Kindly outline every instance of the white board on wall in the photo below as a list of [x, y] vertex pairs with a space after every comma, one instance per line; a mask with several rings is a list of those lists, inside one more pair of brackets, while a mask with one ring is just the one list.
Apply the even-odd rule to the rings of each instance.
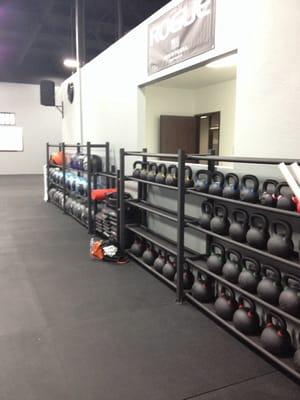
[[11, 151], [22, 152], [23, 150], [23, 129], [22, 127], [10, 126], [0, 126], [0, 151]]

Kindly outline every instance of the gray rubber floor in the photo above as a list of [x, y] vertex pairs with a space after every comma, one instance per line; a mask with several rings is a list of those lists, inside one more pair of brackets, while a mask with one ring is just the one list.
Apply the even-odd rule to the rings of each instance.
[[93, 262], [88, 257], [88, 236], [86, 230], [55, 207], [42, 201], [42, 181], [40, 177], [0, 177], [1, 196], [0, 255], [0, 400], [127, 400], [235, 399], [300, 399], [299, 387], [189, 304], [181, 306], [174, 303], [174, 293], [148, 273], [133, 263], [119, 266]]

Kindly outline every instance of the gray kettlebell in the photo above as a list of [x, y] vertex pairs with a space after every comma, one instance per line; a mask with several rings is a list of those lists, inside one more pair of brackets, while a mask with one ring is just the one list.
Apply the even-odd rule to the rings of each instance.
[[283, 286], [283, 290], [279, 297], [279, 305], [281, 309], [290, 314], [296, 317], [300, 318], [300, 278], [290, 274], [285, 274], [282, 280]]
[[228, 249], [226, 252], [226, 261], [222, 269], [222, 273], [225, 279], [233, 283], [237, 283], [238, 282], [238, 278], [241, 271], [241, 255], [237, 251], [232, 249]]
[[266, 319], [266, 323], [261, 335], [261, 340], [263, 347], [271, 353], [278, 356], [284, 356], [290, 353], [291, 349], [291, 339], [289, 334], [287, 330], [286, 322], [280, 317], [272, 312], [268, 312]]
[[152, 162], [150, 163], [149, 164], [147, 178], [148, 181], [153, 182], [155, 181], [155, 178], [158, 171], [158, 167], [156, 163], [154, 162]]
[[154, 249], [152, 244], [149, 241], [146, 246], [146, 250], [144, 252], [142, 256], [143, 261], [150, 266], [152, 266], [154, 262], [155, 258], [156, 260], [157, 255]]
[[246, 239], [249, 244], [250, 245], [256, 248], [261, 249], [265, 249], [267, 245], [268, 237], [269, 239], [268, 226], [268, 222], [265, 216], [261, 214], [253, 214], [250, 218], [250, 228], [247, 233], [246, 235]]
[[278, 304], [280, 294], [282, 290], [281, 283], [281, 276], [279, 271], [275, 267], [271, 266], [266, 266], [266, 265], [261, 268], [262, 274], [262, 279], [259, 283], [257, 287], [257, 295], [267, 302], [274, 305]]
[[260, 324], [259, 317], [256, 311], [255, 303], [247, 297], [240, 295], [238, 303], [238, 308], [235, 312], [233, 316], [233, 323], [236, 329], [243, 333], [247, 335], [254, 335], [258, 333], [260, 328]]
[[208, 170], [199, 170], [195, 173], [194, 182], [194, 186], [196, 190], [203, 193], [207, 193], [208, 191], [208, 189], [211, 183], [211, 172]]
[[233, 173], [227, 173], [225, 177], [225, 183], [223, 189], [223, 197], [231, 199], [239, 199], [240, 194], [239, 185], [239, 176]]
[[259, 186], [259, 182], [256, 176], [247, 174], [249, 175], [244, 175], [241, 180], [240, 195], [240, 199], [243, 201], [253, 203], [257, 203], [259, 199], [259, 194], [258, 190]]
[[240, 242], [245, 242], [246, 240], [246, 235], [249, 227], [248, 224], [248, 220], [249, 218], [247, 212], [241, 209], [237, 209], [232, 212], [232, 221], [229, 228], [229, 236], [234, 240]]
[[214, 232], [220, 235], [227, 235], [229, 227], [228, 214], [227, 208], [223, 205], [216, 205], [214, 211], [214, 216], [211, 220], [210, 225], [210, 229]]
[[[291, 226], [287, 222], [283, 221], [273, 222], [270, 226], [270, 237], [267, 243], [267, 248], [270, 253], [280, 257], [286, 258], [291, 255], [293, 251], [292, 232]], [[279, 227], [281, 228], [281, 232], [279, 232]]]
[[135, 161], [133, 165], [133, 177], [138, 179], [140, 178], [140, 174], [142, 166], [142, 161]]
[[169, 186], [177, 186], [178, 178], [178, 169], [176, 165], [172, 164], [170, 165], [169, 165], [167, 169], [167, 173], [165, 181], [165, 184]]
[[199, 218], [199, 223], [201, 227], [207, 230], [210, 230], [210, 224], [213, 214], [213, 204], [208, 201], [203, 201], [201, 205], [201, 215]]
[[210, 271], [218, 275], [222, 274], [222, 268], [224, 264], [225, 260], [225, 250], [223, 246], [219, 244], [213, 243], [211, 246], [211, 252], [208, 258], [207, 259], [207, 266]]
[[208, 190], [208, 193], [217, 196], [222, 196], [223, 191], [223, 187], [225, 178], [224, 179], [224, 174], [219, 171], [216, 171], [211, 174], [211, 183]]
[[216, 314], [223, 319], [229, 321], [231, 321], [236, 310], [238, 306], [236, 301], [235, 299], [234, 292], [228, 287], [222, 286], [221, 289], [220, 294], [216, 301], [214, 305], [215, 307]]
[[192, 288], [192, 294], [195, 299], [201, 302], [205, 303], [210, 302], [213, 300], [214, 294], [212, 282], [212, 280], [208, 275], [204, 273], [199, 271], [197, 275], [197, 278], [194, 282]]
[[158, 255], [156, 259], [154, 260], [153, 267], [157, 272], [161, 274], [162, 272], [163, 266], [165, 265], [166, 261], [166, 257], [161, 250], [160, 250]]
[[258, 284], [260, 280], [260, 264], [255, 259], [248, 257], [244, 257], [241, 262], [242, 266], [242, 271], [239, 276], [238, 281], [239, 284], [241, 288], [251, 293], [256, 293]]

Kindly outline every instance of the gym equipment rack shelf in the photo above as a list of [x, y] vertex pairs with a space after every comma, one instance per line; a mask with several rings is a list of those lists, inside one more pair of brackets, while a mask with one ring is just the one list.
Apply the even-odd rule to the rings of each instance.
[[[97, 176], [104, 176], [106, 183], [105, 187], [108, 188], [112, 187], [111, 182], [114, 179], [118, 176], [110, 172], [110, 147], [109, 142], [102, 144], [93, 144], [89, 142], [85, 144], [66, 144], [63, 142], [58, 144], [46, 144], [47, 170], [47, 189], [49, 193], [50, 187], [55, 187], [59, 189], [63, 192], [63, 207], [54, 202], [51, 202], [54, 204], [64, 212], [82, 225], [87, 228], [89, 233], [95, 233], [95, 222], [93, 216], [93, 210], [95, 215], [97, 208], [97, 201], [92, 201], [91, 194], [92, 182], [95, 189], [97, 186]], [[76, 197], [86, 202], [88, 209], [88, 223], [86, 224], [77, 217], [66, 210], [65, 205], [67, 195]], [[69, 190], [66, 186], [66, 171], [71, 171], [77, 173], [78, 175], [85, 174], [87, 179], [87, 195], [85, 196]], [[87, 157], [87, 170], [82, 170], [71, 168], [66, 165], [66, 149], [75, 149], [78, 154], [84, 149]], [[91, 159], [92, 149], [105, 149], [105, 172], [92, 172]], [[62, 165], [56, 165], [50, 162], [50, 148], [56, 148], [62, 152], [63, 160]], [[52, 181], [49, 174], [51, 168], [57, 168], [63, 171], [63, 181], [62, 185]], [[48, 195], [48, 202], [51, 201]]]
[[[176, 257], [177, 278], [176, 283], [170, 281], [144, 262], [141, 258], [137, 257], [127, 250], [127, 254], [152, 274], [172, 288], [176, 290], [176, 299], [180, 304], [185, 299], [194, 305], [258, 353], [295, 379], [300, 382], [300, 373], [294, 369], [291, 354], [287, 357], [277, 357], [262, 347], [259, 336], [247, 336], [236, 329], [232, 322], [225, 321], [216, 314], [212, 303], [201, 303], [192, 296], [191, 292], [183, 289], [183, 264], [187, 263], [191, 268], [206, 274], [212, 279], [216, 289], [220, 285], [225, 285], [232, 289], [236, 296], [240, 294], [252, 300], [262, 308], [263, 313], [270, 311], [282, 317], [290, 323], [296, 335], [300, 341], [300, 319], [261, 299], [255, 294], [245, 291], [236, 284], [229, 282], [221, 275], [217, 275], [208, 270], [206, 266], [206, 259], [212, 243], [220, 243], [230, 248], [236, 248], [241, 251], [242, 255], [253, 256], [260, 262], [264, 264], [269, 263], [279, 265], [281, 273], [292, 272], [299, 276], [300, 269], [299, 254], [295, 253], [294, 257], [287, 259], [279, 257], [269, 253], [265, 250], [259, 250], [247, 244], [235, 241], [228, 236], [222, 236], [199, 226], [198, 220], [184, 215], [185, 201], [186, 196], [197, 196], [203, 200], [208, 199], [214, 204], [226, 204], [249, 210], [265, 213], [271, 218], [282, 217], [298, 223], [300, 217], [299, 213], [226, 198], [200, 192], [192, 188], [184, 188], [184, 170], [186, 163], [204, 161], [208, 163], [208, 169], [214, 173], [216, 163], [223, 162], [268, 165], [276, 165], [282, 162], [289, 165], [300, 160], [265, 158], [233, 157], [222, 157], [211, 155], [190, 155], [181, 150], [176, 154], [148, 153], [146, 149], [140, 152], [128, 152], [121, 148], [120, 153], [120, 168], [119, 199], [124, 198], [125, 181], [135, 181], [138, 185], [137, 200], [119, 201], [120, 207], [120, 248], [122, 252], [126, 252], [125, 243], [126, 229], [150, 242], [154, 245], [165, 250]], [[135, 156], [143, 162], [147, 162], [148, 157], [158, 158], [159, 162], [170, 159], [177, 159], [178, 173], [178, 186], [170, 186], [135, 178], [125, 174], [125, 156]], [[177, 191], [177, 212], [170, 211], [147, 202], [147, 186], [152, 185], [168, 190]], [[170, 244], [169, 240], [147, 229], [147, 213], [153, 214], [173, 222], [177, 227], [177, 243]], [[206, 255], [185, 248], [184, 237], [187, 229], [200, 233], [206, 243]], [[126, 203], [141, 210], [140, 224], [130, 225], [125, 224], [125, 217]]]

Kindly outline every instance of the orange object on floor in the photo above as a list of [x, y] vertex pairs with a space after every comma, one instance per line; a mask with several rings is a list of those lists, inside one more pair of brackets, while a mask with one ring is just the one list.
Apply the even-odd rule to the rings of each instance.
[[91, 197], [93, 201], [98, 200], [104, 200], [106, 196], [112, 193], [118, 192], [116, 188], [112, 188], [110, 189], [93, 189], [91, 192]]
[[92, 257], [101, 260], [103, 260], [104, 256], [104, 254], [102, 246], [102, 241], [94, 241], [91, 248], [90, 253]]

